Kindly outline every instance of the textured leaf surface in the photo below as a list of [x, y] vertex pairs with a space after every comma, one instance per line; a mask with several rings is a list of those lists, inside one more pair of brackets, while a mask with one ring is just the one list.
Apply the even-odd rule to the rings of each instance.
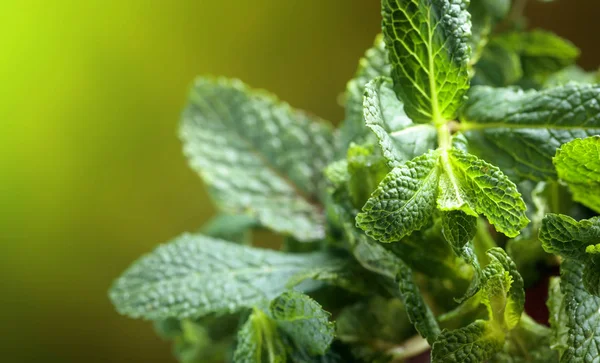
[[412, 271], [403, 262], [399, 267], [399, 272], [397, 277], [401, 296], [409, 319], [414, 325], [421, 336], [428, 340], [430, 345], [434, 343], [440, 334], [440, 329], [433, 313], [429, 307], [425, 302], [421, 293], [414, 279]]
[[543, 220], [539, 235], [543, 247], [546, 252], [551, 253], [558, 254], [564, 257], [574, 259], [586, 267], [583, 271], [583, 283], [590, 293], [595, 295], [600, 296], [600, 258], [596, 252], [597, 248], [597, 244], [600, 239], [600, 217], [596, 217], [586, 220], [576, 221], [567, 215], [547, 214]]
[[554, 161], [559, 178], [568, 184], [573, 194], [573, 199], [600, 213], [600, 136], [596, 136], [583, 139], [576, 139], [562, 146], [557, 152]]
[[264, 313], [257, 309], [256, 308], [238, 332], [238, 339], [237, 346], [234, 353], [233, 361], [237, 363], [255, 363], [259, 362], [278, 363], [286, 363], [286, 357], [285, 347], [276, 330], [275, 323]]
[[362, 229], [371, 237], [383, 242], [394, 242], [429, 223], [436, 206], [437, 188], [440, 170], [438, 166], [438, 152], [432, 151], [394, 169], [383, 179], [378, 188], [372, 195], [356, 218], [357, 224]]
[[384, 158], [373, 150], [374, 146], [361, 146], [353, 144], [349, 147], [347, 154], [347, 173], [349, 177], [347, 184], [348, 190], [354, 206], [358, 208], [362, 207], [368, 199], [371, 194], [377, 187], [383, 178], [389, 173], [390, 169], [387, 165]]
[[353, 79], [348, 82], [345, 95], [345, 119], [340, 128], [340, 136], [343, 152], [349, 146], [351, 142], [362, 143], [367, 140], [370, 133], [363, 119], [363, 96], [366, 84], [373, 79], [380, 76], [390, 76], [390, 67], [388, 63], [388, 57], [382, 35], [378, 35], [372, 48], [370, 48], [360, 60], [358, 69]]
[[270, 307], [271, 316], [275, 319], [279, 328], [292, 338], [296, 345], [309, 353], [313, 355], [321, 355], [325, 353], [333, 341], [334, 335], [334, 325], [329, 320], [330, 314], [322, 309], [318, 303], [306, 295], [296, 291], [288, 291], [279, 296], [271, 302]]
[[510, 237], [515, 237], [527, 225], [529, 221], [525, 213], [526, 207], [515, 185], [496, 167], [472, 155], [458, 149], [452, 149], [442, 152], [440, 160], [444, 171], [441, 175], [439, 195], [437, 203], [441, 211], [461, 210], [470, 215], [475, 216], [482, 214], [486, 216], [490, 223], [494, 225], [497, 231], [501, 232]]
[[173, 317], [178, 318], [197, 317], [213, 312], [223, 313], [237, 311], [270, 300], [286, 290], [286, 283], [290, 277], [320, 265], [337, 262], [324, 253], [292, 254], [243, 246], [199, 235], [185, 234], [168, 244], [160, 246], [153, 252], [143, 257], [133, 264], [115, 283], [110, 292], [110, 297], [119, 312], [130, 317], [155, 320]]
[[198, 172], [209, 187], [216, 202], [223, 211], [231, 213], [247, 213], [257, 218], [260, 223], [276, 231], [292, 235], [299, 240], [315, 240], [324, 237], [324, 216], [317, 202], [324, 183], [321, 171], [333, 158], [333, 138], [331, 128], [319, 120], [313, 119], [262, 91], [253, 91], [240, 82], [222, 79], [214, 80], [199, 78], [193, 88], [189, 104], [184, 113], [180, 134], [184, 144], [184, 151], [190, 161], [191, 166]]
[[458, 210], [454, 211], [444, 212], [442, 214], [442, 231], [445, 239], [450, 244], [457, 255], [461, 255], [464, 247], [472, 240], [475, 235], [477, 227], [477, 218]]
[[482, 320], [478, 320], [465, 327], [450, 331], [444, 330], [438, 340], [433, 344], [432, 351], [432, 363], [478, 363], [486, 361], [490, 358], [503, 347], [505, 337], [503, 333], [495, 328], [488, 322]]
[[567, 343], [568, 348], [561, 358], [561, 362], [597, 362], [600, 356], [600, 297], [590, 295], [585, 289], [582, 282], [582, 265], [572, 260], [566, 260], [561, 265], [561, 290], [564, 296], [565, 302], [565, 309], [568, 320], [569, 333]]
[[392, 67], [392, 76], [396, 92], [405, 105], [406, 114], [415, 122], [424, 123], [431, 121], [439, 122], [453, 119], [456, 111], [461, 104], [469, 86], [468, 65], [471, 49], [469, 45], [471, 32], [470, 16], [467, 11], [468, 1], [462, 0], [383, 0], [382, 5], [384, 38]]
[[556, 178], [556, 173], [552, 160], [557, 150], [561, 145], [574, 139], [600, 134], [600, 86], [570, 84], [563, 86], [538, 92], [532, 91], [524, 92], [509, 88], [499, 89], [484, 87], [474, 87], [461, 115], [462, 125], [467, 141], [465, 146], [468, 151], [497, 166], [513, 180], [528, 179], [539, 181]]
[[[493, 263], [497, 263], [501, 265], [503, 270], [507, 273], [510, 278], [510, 288], [506, 290], [506, 297], [502, 297], [501, 301], [505, 304], [503, 317], [502, 321], [505, 323], [506, 329], [511, 330], [519, 323], [521, 316], [524, 311], [525, 295], [524, 282], [518, 271], [516, 266], [503, 249], [497, 247], [486, 251]], [[493, 301], [491, 307], [494, 308]], [[495, 287], [487, 290], [489, 291]]]
[[367, 125], [376, 135], [383, 154], [391, 168], [395, 167], [418, 156], [436, 148], [437, 140], [437, 132], [434, 126], [429, 124], [415, 124], [404, 113], [403, 105], [398, 99], [393, 90], [391, 80], [380, 77], [369, 82], [365, 88], [364, 107], [364, 119]]

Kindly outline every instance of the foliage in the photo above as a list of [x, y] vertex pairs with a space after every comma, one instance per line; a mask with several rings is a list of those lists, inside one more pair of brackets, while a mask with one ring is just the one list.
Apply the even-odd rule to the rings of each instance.
[[[399, 362], [430, 349], [432, 362], [589, 362], [600, 360], [600, 215], [600, 145], [600, 89], [597, 74], [587, 73], [573, 65], [580, 52], [569, 42], [544, 30], [523, 31], [517, 4], [501, 0], [382, 0], [382, 33], [361, 61], [355, 77], [348, 83], [345, 98], [346, 117], [338, 131], [324, 121], [297, 110], [264, 91], [254, 90], [237, 80], [197, 78], [183, 115], [180, 135], [192, 168], [200, 174], [221, 214], [196, 234], [185, 234], [136, 261], [110, 289], [110, 299], [121, 314], [154, 321], [159, 335], [174, 340], [178, 359], [183, 362], [229, 361], [238, 362]], [[537, 323], [525, 311], [526, 288], [542, 278], [543, 272], [560, 263], [561, 277], [552, 279], [549, 292], [550, 328]], [[280, 251], [254, 247], [252, 230], [266, 228], [287, 238]]]

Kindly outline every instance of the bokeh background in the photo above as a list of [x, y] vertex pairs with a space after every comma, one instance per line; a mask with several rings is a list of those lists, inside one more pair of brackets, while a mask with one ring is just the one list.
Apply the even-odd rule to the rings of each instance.
[[[336, 122], [343, 117], [336, 98], [354, 72], [358, 58], [371, 43], [380, 26], [379, 0], [231, 0], [21, 1], [1, 0], [0, 32], [0, 362], [172, 362], [169, 344], [156, 338], [149, 323], [130, 320], [114, 314], [106, 293], [110, 284], [136, 257], [182, 232], [196, 229], [214, 213], [200, 179], [186, 166], [176, 134], [179, 115], [194, 75], [217, 74], [241, 78], [253, 86], [269, 89], [292, 104]], [[549, 28], [573, 41], [583, 52], [580, 64], [590, 70], [600, 65], [600, 49], [597, 38], [600, 3], [596, 0], [563, 0], [548, 5], [532, 1], [527, 10], [533, 27]]]

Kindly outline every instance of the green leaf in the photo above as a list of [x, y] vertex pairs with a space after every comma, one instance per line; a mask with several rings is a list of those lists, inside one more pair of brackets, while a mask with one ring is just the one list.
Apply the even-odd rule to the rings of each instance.
[[539, 181], [556, 178], [556, 173], [552, 160], [558, 148], [563, 144], [577, 138], [600, 134], [600, 86], [571, 84], [538, 92], [532, 91], [525, 92], [514, 89], [499, 89], [487, 87], [473, 87], [470, 97], [462, 111], [460, 128], [465, 132], [466, 144], [461, 146], [473, 154], [500, 167], [503, 172], [513, 180], [529, 179]]
[[292, 338], [296, 345], [312, 355], [321, 355], [325, 353], [331, 344], [334, 338], [334, 324], [329, 321], [330, 314], [322, 309], [321, 305], [306, 295], [296, 291], [286, 291], [271, 302], [269, 311], [277, 323], [279, 328]]
[[465, 327], [450, 331], [444, 330], [437, 341], [433, 344], [432, 351], [432, 363], [479, 363], [489, 360], [497, 352], [502, 349], [504, 343], [505, 337], [504, 333], [489, 322], [481, 320], [477, 320]]
[[363, 118], [363, 96], [366, 84], [373, 79], [380, 76], [390, 76], [390, 66], [387, 62], [388, 57], [382, 35], [378, 35], [375, 40], [372, 48], [370, 48], [360, 60], [358, 69], [353, 79], [348, 82], [345, 95], [345, 119], [340, 128], [340, 141], [342, 145], [341, 148], [344, 152], [351, 142], [362, 143], [366, 141], [371, 134], [365, 126]]
[[442, 215], [442, 231], [445, 239], [451, 246], [457, 256], [461, 256], [463, 253], [463, 249], [475, 236], [477, 228], [477, 218], [469, 215], [459, 210], [453, 210], [455, 211], [443, 212]]
[[414, 122], [423, 123], [433, 121], [437, 123], [453, 119], [457, 110], [462, 104], [465, 94], [469, 87], [468, 64], [471, 51], [470, 44], [471, 27], [470, 16], [467, 10], [468, 0], [383, 0], [382, 5], [384, 38], [392, 67], [392, 76], [396, 93], [405, 106], [406, 113]]
[[198, 78], [192, 90], [189, 104], [184, 113], [180, 134], [184, 144], [184, 150], [190, 161], [191, 166], [202, 176], [218, 206], [225, 212], [234, 214], [244, 212], [254, 217], [262, 224], [276, 231], [294, 236], [297, 240], [316, 240], [324, 237], [324, 217], [322, 209], [318, 203], [319, 195], [325, 184], [321, 171], [333, 158], [333, 136], [330, 126], [293, 109], [266, 92], [251, 90], [239, 81], [220, 79], [214, 80]]
[[535, 30], [527, 32], [511, 32], [501, 34], [495, 37], [493, 42], [520, 55], [524, 77], [531, 79], [539, 84], [543, 83], [549, 75], [560, 70], [569, 65], [573, 64], [579, 56], [580, 53], [577, 47], [567, 40], [547, 31], [539, 30]]
[[410, 324], [403, 305], [399, 299], [385, 299], [379, 296], [375, 296], [366, 301], [362, 301], [344, 308], [336, 320], [336, 326], [337, 338], [342, 341], [349, 344], [363, 346], [365, 350], [373, 352], [382, 350], [387, 351], [396, 346], [410, 336], [413, 332], [412, 324]]
[[518, 326], [508, 333], [507, 338], [502, 351], [496, 354], [490, 361], [490, 363], [522, 363], [533, 362], [558, 363], [558, 354], [550, 348], [551, 333], [551, 329], [537, 323], [527, 315], [523, 315]]
[[260, 310], [255, 308], [247, 320], [238, 333], [238, 341], [236, 349], [234, 353], [233, 361], [237, 363], [255, 363], [259, 362], [278, 363], [286, 363], [286, 349], [277, 331], [275, 323], [266, 314]]
[[561, 265], [561, 290], [564, 296], [565, 312], [568, 317], [568, 321], [567, 325], [569, 329], [567, 344], [568, 348], [561, 357], [561, 362], [596, 362], [600, 354], [600, 297], [590, 295], [583, 286], [583, 266], [574, 260], [566, 260]]
[[481, 214], [486, 216], [489, 222], [495, 226], [496, 230], [510, 237], [515, 237], [528, 224], [529, 220], [525, 215], [526, 207], [515, 185], [496, 167], [476, 157], [458, 149], [450, 149], [441, 153], [441, 159], [442, 167], [445, 172], [441, 174], [438, 201], [437, 199], [438, 208], [443, 211], [461, 210], [472, 217]]
[[110, 297], [117, 310], [122, 314], [135, 318], [156, 319], [199, 317], [213, 312], [218, 313], [234, 312], [244, 308], [249, 308], [274, 298], [286, 290], [286, 282], [293, 276], [321, 265], [340, 263], [337, 259], [325, 253], [289, 254], [239, 245], [199, 235], [184, 234], [168, 244], [159, 247], [153, 252], [139, 259], [115, 282], [110, 292]]
[[593, 295], [600, 296], [600, 259], [596, 253], [596, 247], [597, 243], [600, 239], [600, 217], [596, 217], [586, 220], [576, 221], [567, 215], [547, 214], [542, 223], [542, 227], [539, 233], [539, 237], [546, 252], [551, 253], [558, 254], [566, 258], [574, 259], [585, 266], [583, 273], [583, 283], [587, 290]]
[[549, 296], [547, 301], [547, 305], [549, 310], [549, 322], [552, 330], [551, 343], [550, 347], [558, 352], [561, 357], [567, 348], [568, 350], [569, 324], [569, 317], [566, 312], [566, 303], [560, 285], [561, 282], [559, 277], [554, 277], [550, 279], [549, 288]]
[[434, 343], [440, 334], [440, 329], [433, 313], [429, 307], [424, 301], [423, 296], [415, 282], [411, 269], [403, 263], [398, 266], [398, 274], [397, 278], [402, 299], [409, 319], [421, 336], [428, 340], [430, 345]]
[[415, 124], [404, 113], [403, 105], [396, 96], [392, 88], [391, 79], [380, 77], [368, 83], [365, 88], [364, 107], [364, 117], [366, 124], [376, 135], [383, 154], [391, 168], [398, 166], [418, 156], [436, 148], [437, 140], [437, 132], [434, 126], [430, 124]]
[[563, 145], [558, 150], [553, 161], [560, 179], [568, 184], [573, 196], [574, 200], [600, 213], [600, 136], [594, 136], [584, 139], [576, 139]]
[[515, 186], [499, 169], [474, 156], [457, 149], [443, 149], [429, 152], [392, 170], [383, 180], [356, 218], [358, 226], [364, 230], [369, 236], [383, 242], [395, 242], [428, 224], [436, 206], [443, 211], [461, 210], [470, 216], [485, 215], [498, 231], [512, 237], [518, 235], [520, 230], [526, 226], [529, 221], [525, 213], [526, 207]]
[[520, 55], [511, 49], [507, 49], [499, 44], [492, 43], [486, 45], [485, 49], [482, 53], [480, 58], [475, 67], [475, 75], [472, 81], [472, 85], [485, 85], [499, 87], [505, 87], [516, 83], [523, 78], [523, 72]]
[[[503, 249], [497, 247], [489, 250], [485, 253], [490, 257], [491, 261], [490, 265], [497, 263], [501, 265], [503, 270], [507, 273], [510, 278], [510, 285], [508, 289], [505, 289], [505, 293], [506, 299], [502, 299], [505, 305], [502, 320], [508, 330], [512, 329], [519, 323], [521, 316], [524, 311], [525, 295], [524, 286], [524, 282], [513, 261], [511, 260]], [[487, 290], [488, 292], [496, 287], [492, 287]], [[494, 313], [498, 313], [498, 309], [495, 309]]]
[[207, 236], [243, 244], [251, 244], [251, 229], [257, 226], [257, 223], [255, 219], [247, 215], [232, 215], [220, 214], [213, 218], [203, 226], [200, 232], [201, 233]]
[[436, 204], [437, 188], [440, 170], [437, 160], [439, 155], [438, 151], [432, 151], [394, 169], [383, 179], [378, 188], [372, 195], [356, 218], [357, 225], [365, 231], [367, 235], [382, 242], [394, 242], [429, 223], [435, 209]]

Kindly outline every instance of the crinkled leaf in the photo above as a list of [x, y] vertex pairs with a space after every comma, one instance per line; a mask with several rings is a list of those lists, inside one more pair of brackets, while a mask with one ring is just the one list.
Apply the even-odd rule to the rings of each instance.
[[394, 242], [429, 223], [435, 209], [440, 169], [437, 161], [439, 153], [436, 151], [432, 151], [394, 169], [383, 179], [378, 188], [372, 195], [356, 218], [357, 224], [362, 229], [371, 237], [383, 242]]
[[285, 291], [288, 279], [295, 275], [322, 265], [339, 263], [336, 258], [321, 252], [302, 254], [291, 254], [239, 245], [199, 235], [184, 234], [168, 244], [160, 246], [153, 252], [139, 259], [115, 282], [110, 292], [110, 298], [118, 311], [127, 316], [154, 320], [172, 317], [178, 318], [197, 317], [213, 312], [219, 313], [234, 312], [270, 300]]
[[463, 248], [472, 240], [475, 235], [477, 227], [477, 218], [467, 214], [459, 210], [455, 210], [442, 213], [442, 231], [445, 239], [452, 247], [455, 252], [458, 256], [462, 255]]
[[568, 321], [567, 325], [569, 329], [567, 344], [568, 348], [561, 357], [561, 362], [596, 362], [600, 356], [600, 297], [594, 296], [588, 293], [583, 285], [583, 268], [581, 264], [573, 260], [566, 260], [561, 265], [561, 289], [565, 302], [565, 312], [568, 317]]
[[461, 118], [466, 144], [461, 147], [489, 162], [500, 167], [505, 174], [514, 180], [527, 179], [539, 181], [556, 178], [556, 172], [552, 160], [557, 150], [561, 145], [574, 139], [600, 134], [600, 86], [571, 84], [538, 92], [532, 91], [525, 92], [510, 88], [500, 89], [485, 87], [474, 87], [462, 112]]
[[374, 46], [368, 50], [360, 60], [358, 69], [353, 79], [348, 82], [345, 95], [345, 119], [340, 128], [341, 148], [344, 152], [351, 142], [360, 143], [366, 141], [371, 134], [365, 124], [363, 117], [363, 96], [366, 84], [373, 79], [380, 76], [390, 76], [390, 67], [387, 59], [388, 57], [382, 35], [378, 35], [374, 42]]
[[513, 261], [511, 260], [503, 249], [496, 247], [487, 251], [487, 254], [492, 260], [491, 264], [495, 263], [499, 263], [504, 271], [510, 276], [510, 285], [506, 292], [506, 296], [503, 320], [508, 330], [513, 329], [519, 322], [524, 309], [525, 297], [524, 282]]
[[259, 362], [278, 363], [285, 363], [287, 359], [286, 350], [282, 340], [277, 331], [275, 323], [263, 312], [258, 309], [254, 309], [253, 312], [238, 332], [238, 339], [237, 346], [234, 353], [233, 361], [237, 363], [255, 363]]
[[223, 79], [213, 80], [198, 78], [192, 90], [189, 104], [184, 113], [180, 134], [191, 165], [203, 178], [220, 209], [229, 213], [247, 213], [253, 216], [262, 224], [276, 231], [291, 235], [300, 240], [314, 240], [324, 238], [324, 218], [322, 210], [317, 202], [324, 185], [322, 170], [333, 158], [333, 135], [329, 126], [322, 122], [292, 108], [268, 93], [251, 90], [241, 82]]
[[453, 119], [456, 111], [462, 103], [469, 86], [468, 65], [471, 49], [469, 44], [471, 32], [470, 14], [467, 12], [468, 0], [383, 0], [382, 5], [384, 37], [391, 65], [395, 91], [404, 104], [406, 113], [412, 120], [419, 123], [436, 122]]
[[436, 148], [437, 140], [437, 132], [434, 126], [430, 124], [415, 124], [404, 113], [403, 104], [399, 101], [392, 88], [391, 79], [380, 77], [368, 83], [365, 88], [364, 107], [364, 117], [366, 124], [376, 135], [384, 157], [386, 158], [390, 167], [396, 167], [407, 161]]
[[429, 307], [424, 301], [423, 296], [414, 280], [413, 273], [409, 267], [403, 263], [398, 266], [398, 274], [397, 278], [402, 299], [409, 319], [421, 336], [428, 340], [430, 345], [437, 340], [440, 333], [440, 329], [433, 313]]
[[433, 344], [432, 351], [432, 363], [479, 363], [489, 360], [494, 354], [502, 349], [506, 337], [502, 331], [497, 329], [489, 322], [481, 320], [477, 320], [465, 327], [450, 331], [444, 330], [437, 341]]
[[292, 338], [296, 345], [309, 353], [313, 355], [321, 355], [326, 352], [333, 340], [334, 336], [334, 325], [329, 320], [330, 314], [322, 309], [321, 305], [306, 295], [296, 291], [286, 291], [271, 302], [269, 310], [272, 317], [276, 321], [279, 328]]
[[583, 283], [587, 290], [592, 294], [600, 296], [600, 259], [596, 252], [596, 246], [600, 238], [600, 217], [596, 217], [586, 220], [576, 221], [567, 215], [547, 214], [542, 223], [542, 227], [539, 233], [539, 237], [546, 252], [551, 253], [558, 254], [566, 258], [574, 259], [585, 266], [583, 273]]
[[560, 278], [554, 277], [550, 279], [549, 288], [549, 294], [547, 304], [549, 311], [549, 322], [552, 330], [551, 343], [550, 347], [554, 350], [561, 356], [568, 347], [569, 327], [569, 317], [566, 312], [566, 302], [562, 293], [560, 284], [561, 284]]
[[576, 139], [563, 145], [558, 150], [553, 161], [560, 179], [568, 184], [573, 194], [573, 199], [600, 213], [600, 136], [594, 136], [583, 139]]
[[514, 237], [530, 222], [525, 213], [526, 207], [515, 185], [496, 167], [474, 156], [457, 149], [451, 149], [446, 151], [442, 151], [440, 160], [444, 171], [440, 177], [439, 196], [437, 202], [439, 209], [443, 211], [460, 210], [471, 216], [482, 214], [486, 216], [489, 222], [495, 226], [496, 230], [510, 237]]

